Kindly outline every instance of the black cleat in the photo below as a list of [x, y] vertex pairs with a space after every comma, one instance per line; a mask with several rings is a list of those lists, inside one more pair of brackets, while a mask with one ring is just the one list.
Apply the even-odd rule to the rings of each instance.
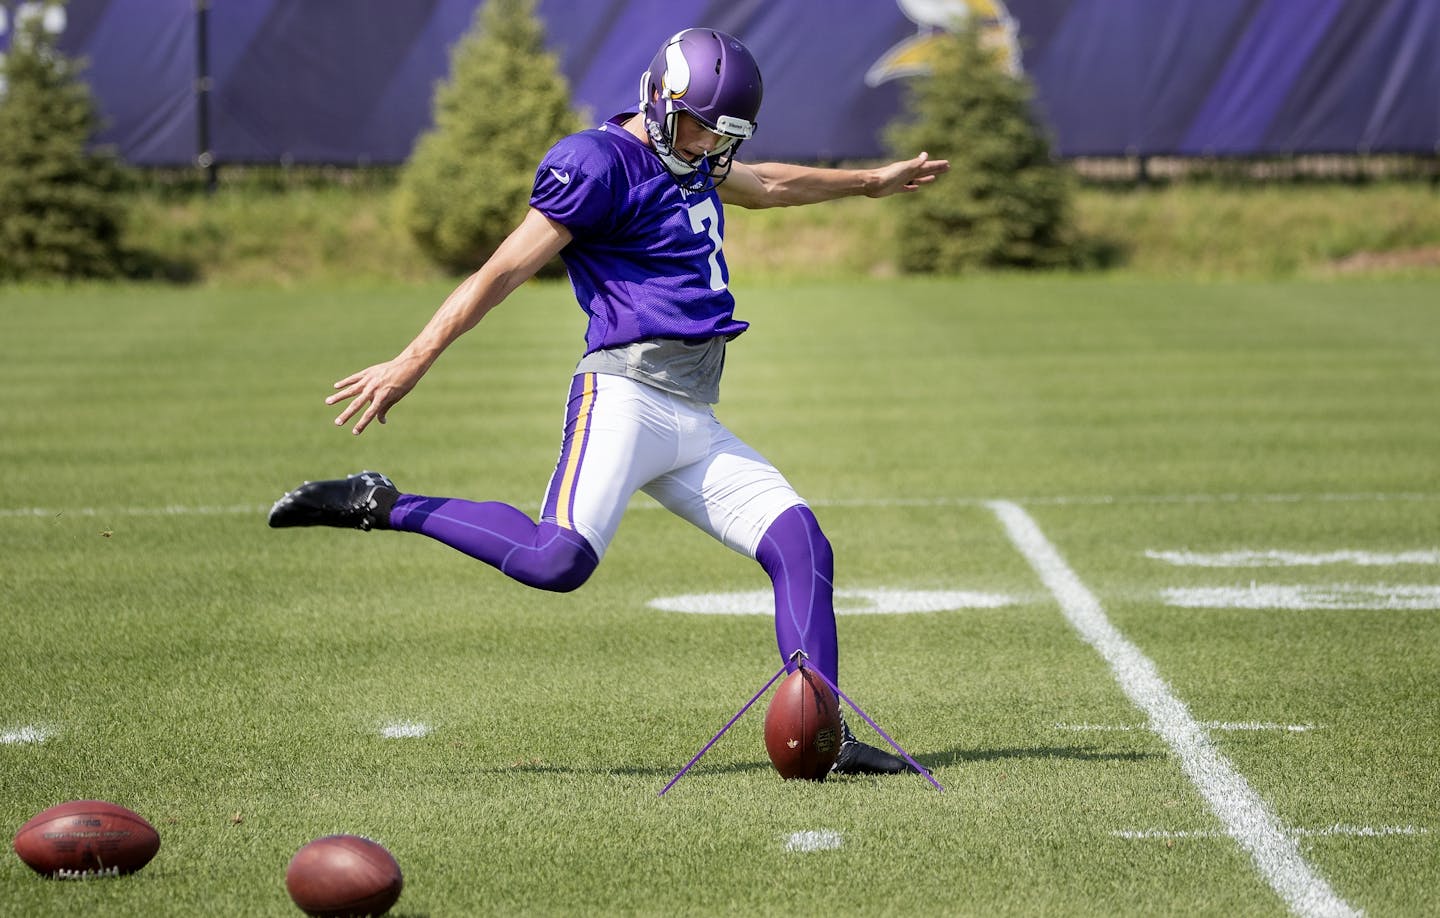
[[838, 775], [868, 775], [920, 773], [903, 758], [858, 741], [843, 718], [841, 718], [842, 740], [839, 753], [831, 772]]
[[389, 512], [399, 493], [392, 481], [384, 475], [373, 471], [364, 471], [344, 479], [308, 482], [282, 496], [272, 507], [268, 519], [270, 528], [282, 528], [308, 526], [325, 526], [366, 530], [388, 528]]

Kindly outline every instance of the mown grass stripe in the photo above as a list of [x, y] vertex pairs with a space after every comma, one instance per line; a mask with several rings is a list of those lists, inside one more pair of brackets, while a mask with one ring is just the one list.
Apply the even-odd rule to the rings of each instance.
[[[1272, 503], [1410, 503], [1440, 501], [1440, 493], [1411, 492], [1375, 493], [1268, 494], [1196, 494], [1063, 496], [1007, 498], [938, 496], [907, 498], [814, 499], [808, 502], [814, 506], [839, 508], [960, 507], [990, 507], [999, 502], [1033, 505], [1087, 505]], [[137, 506], [64, 508], [58, 507], [0, 507], [0, 518], [30, 517], [97, 516], [241, 515], [267, 512], [272, 505], [266, 504]], [[665, 509], [650, 499], [636, 499], [629, 509]], [[509, 501], [520, 507], [528, 506], [525, 501]]]

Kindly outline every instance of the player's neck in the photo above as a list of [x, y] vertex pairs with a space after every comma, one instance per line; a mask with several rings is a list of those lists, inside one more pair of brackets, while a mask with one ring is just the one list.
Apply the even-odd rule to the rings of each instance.
[[651, 141], [645, 127], [643, 113], [636, 113], [626, 120], [622, 125], [625, 130], [634, 136], [647, 146], [651, 146]]

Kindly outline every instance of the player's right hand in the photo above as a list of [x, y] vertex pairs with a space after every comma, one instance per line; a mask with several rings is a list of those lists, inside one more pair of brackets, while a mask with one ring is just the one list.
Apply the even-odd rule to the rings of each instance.
[[374, 419], [384, 424], [389, 409], [414, 388], [424, 370], [416, 366], [414, 361], [399, 357], [374, 365], [337, 381], [333, 387], [336, 391], [324, 400], [328, 406], [350, 399], [349, 403], [333, 422], [337, 426], [343, 426], [358, 413], [359, 417], [352, 429], [352, 434], [359, 436]]

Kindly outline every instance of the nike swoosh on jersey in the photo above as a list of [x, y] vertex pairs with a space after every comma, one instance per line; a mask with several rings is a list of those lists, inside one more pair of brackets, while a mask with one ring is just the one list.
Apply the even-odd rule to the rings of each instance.
[[556, 180], [563, 184], [569, 184], [571, 177], [568, 171], [559, 171], [553, 167], [549, 170]]

